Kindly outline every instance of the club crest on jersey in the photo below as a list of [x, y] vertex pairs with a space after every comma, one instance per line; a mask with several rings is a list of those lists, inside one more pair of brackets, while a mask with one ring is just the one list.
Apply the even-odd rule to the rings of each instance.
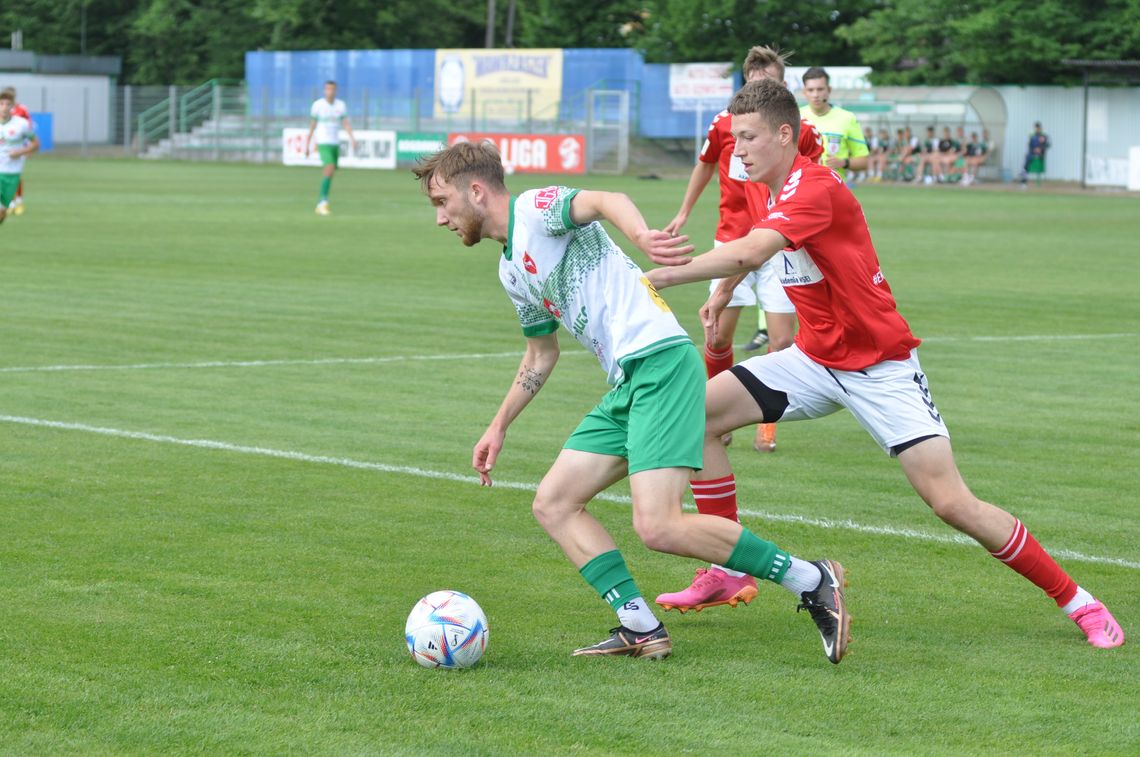
[[548, 299], [544, 297], [543, 302], [544, 308], [554, 316], [560, 319], [562, 316], [560, 309], [552, 302]]
[[558, 187], [554, 186], [550, 186], [543, 189], [538, 190], [535, 195], [535, 205], [536, 209], [544, 210], [549, 208], [558, 197], [559, 193]]
[[530, 253], [524, 251], [523, 262], [523, 266], [526, 271], [535, 276], [538, 272], [536, 264], [529, 254]]

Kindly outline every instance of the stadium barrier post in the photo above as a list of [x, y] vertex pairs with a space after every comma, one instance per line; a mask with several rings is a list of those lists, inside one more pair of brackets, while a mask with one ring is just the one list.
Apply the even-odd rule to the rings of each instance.
[[123, 139], [124, 155], [129, 155], [130, 151], [132, 118], [132, 89], [131, 85], [126, 85], [123, 89]]

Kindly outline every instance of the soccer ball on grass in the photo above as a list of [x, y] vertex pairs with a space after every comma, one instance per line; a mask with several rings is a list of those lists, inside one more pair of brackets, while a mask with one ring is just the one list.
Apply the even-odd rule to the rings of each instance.
[[484, 653], [488, 638], [488, 627], [485, 615], [477, 603], [469, 596], [458, 591], [442, 590], [429, 594], [418, 601], [409, 615], [405, 627], [405, 637], [408, 649], [413, 659], [422, 666], [429, 668], [460, 669], [474, 666]]

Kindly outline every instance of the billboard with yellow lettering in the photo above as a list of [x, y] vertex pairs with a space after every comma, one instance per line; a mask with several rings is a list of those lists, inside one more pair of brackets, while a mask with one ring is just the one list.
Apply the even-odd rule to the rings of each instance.
[[436, 118], [475, 118], [485, 121], [556, 120], [561, 97], [563, 49], [436, 49], [434, 111]]

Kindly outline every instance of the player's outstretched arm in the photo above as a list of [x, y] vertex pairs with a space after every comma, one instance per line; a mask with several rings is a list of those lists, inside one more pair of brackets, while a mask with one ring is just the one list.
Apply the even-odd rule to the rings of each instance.
[[645, 274], [658, 290], [676, 285], [719, 278], [734, 277], [755, 270], [790, 243], [783, 235], [773, 230], [756, 228], [743, 237], [724, 244], [690, 260], [689, 265], [665, 267], [651, 270]]
[[653, 261], [659, 263], [666, 259], [678, 258], [687, 263], [689, 254], [695, 250], [694, 246], [688, 243], [688, 236], [675, 236], [664, 231], [649, 229], [641, 213], [629, 197], [622, 193], [581, 190], [571, 200], [571, 221], [580, 225], [603, 219], [611, 223]]
[[515, 381], [509, 390], [494, 418], [473, 449], [472, 465], [479, 473], [482, 486], [492, 486], [490, 474], [504, 443], [507, 429], [534, 397], [549, 378], [559, 357], [559, 348], [556, 333], [528, 338], [526, 351], [520, 365]]
[[681, 206], [677, 214], [663, 230], [668, 233], [674, 235], [678, 234], [685, 223], [703, 191], [717, 170], [717, 164], [698, 161], [691, 174]]

